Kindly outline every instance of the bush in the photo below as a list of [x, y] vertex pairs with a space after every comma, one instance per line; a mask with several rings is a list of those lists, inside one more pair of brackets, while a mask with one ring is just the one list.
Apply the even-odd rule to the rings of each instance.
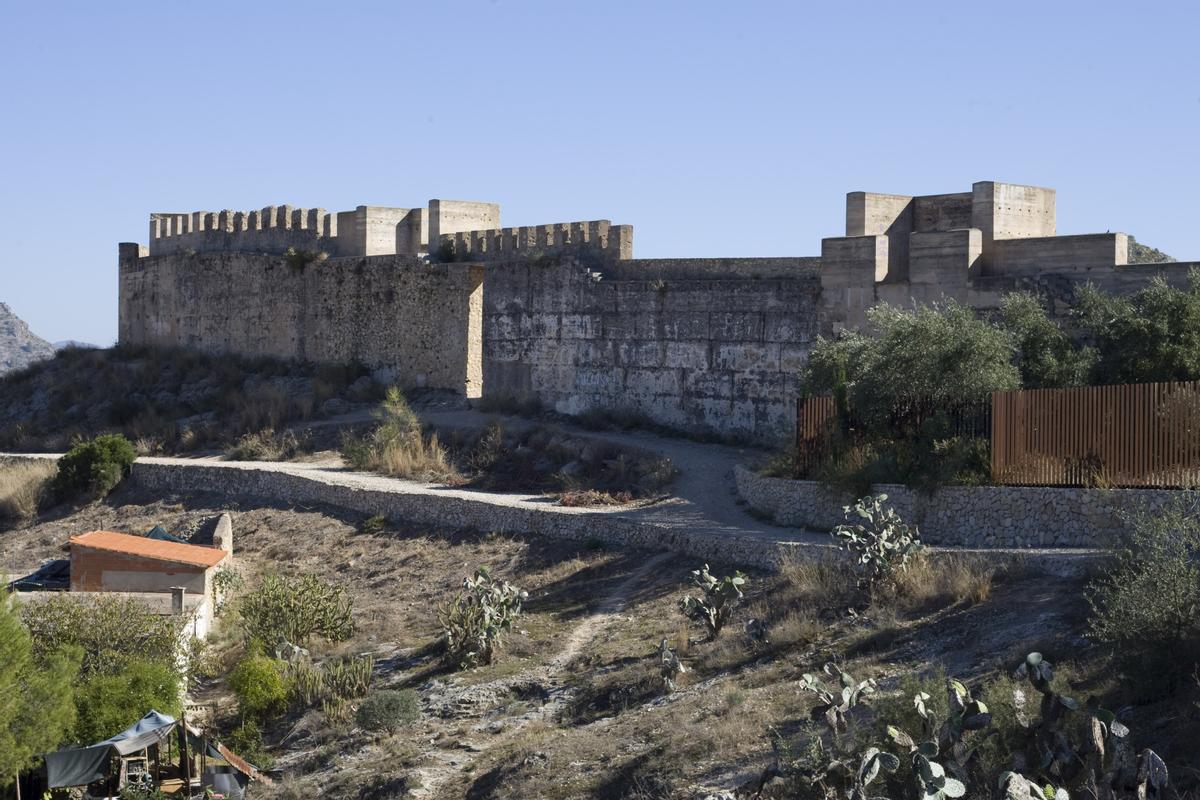
[[249, 638], [274, 645], [282, 639], [296, 645], [303, 645], [312, 635], [319, 635], [331, 642], [345, 641], [353, 631], [352, 604], [343, 587], [323, 580], [314, 575], [306, 575], [299, 578], [268, 575], [257, 589], [243, 596], [238, 606], [245, 631]]
[[231, 750], [261, 770], [269, 770], [274, 766], [275, 760], [265, 749], [261, 731], [257, 723], [251, 719], [245, 719], [242, 724], [223, 737], [222, 742]]
[[1136, 676], [1143, 677], [1148, 684], [1167, 689], [1184, 676], [1191, 674], [1200, 658], [1200, 565], [1200, 495], [1189, 493], [1161, 510], [1138, 512], [1127, 519], [1130, 529], [1109, 570], [1089, 586], [1088, 599], [1093, 612], [1089, 623], [1090, 637], [1110, 647], [1119, 663]]
[[23, 461], [0, 460], [0, 519], [18, 521], [30, 518], [36, 514], [41, 501], [57, 470], [56, 464], [49, 460]]
[[247, 656], [240, 661], [228, 677], [228, 684], [237, 697], [243, 718], [260, 719], [284, 711], [291, 691], [285, 678], [285, 669], [283, 663], [256, 653]]
[[461, 670], [481, 664], [491, 664], [502, 645], [503, 634], [510, 629], [520, 614], [523, 600], [528, 596], [526, 592], [505, 580], [493, 579], [486, 567], [480, 566], [472, 577], [464, 579], [461, 592], [444, 607], [440, 616], [446, 648], [446, 658]]
[[30, 602], [22, 607], [22, 618], [32, 638], [35, 655], [42, 658], [64, 647], [79, 647], [82, 651], [82, 675], [86, 677], [94, 674], [119, 672], [132, 653], [144, 660], [174, 665], [179, 654], [180, 622], [176, 618], [154, 614], [141, 602], [133, 598], [114, 596], [103, 596], [80, 600], [67, 595], [54, 595]]
[[152, 709], [177, 717], [181, 710], [181, 696], [180, 675], [174, 663], [129, 656], [114, 672], [93, 675], [76, 689], [77, 718], [75, 728], [75, 740], [82, 742], [93, 742], [102, 740], [133, 724]]
[[92, 498], [102, 497], [114, 488], [129, 472], [137, 454], [132, 445], [124, 436], [117, 434], [99, 435], [93, 440], [76, 445], [58, 461], [58, 472], [53, 485], [59, 497], [65, 499], [82, 496]]
[[401, 728], [415, 722], [419, 716], [419, 710], [417, 693], [411, 689], [397, 691], [391, 690], [381, 690], [368, 695], [359, 706], [356, 715], [357, 724], [367, 730], [394, 733]]

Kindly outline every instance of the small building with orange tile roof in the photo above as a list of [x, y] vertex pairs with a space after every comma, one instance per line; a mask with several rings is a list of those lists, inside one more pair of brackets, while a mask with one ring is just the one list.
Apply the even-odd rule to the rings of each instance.
[[211, 596], [213, 574], [230, 554], [222, 549], [154, 539], [109, 531], [93, 531], [72, 537], [69, 541], [70, 559], [70, 584], [72, 592], [169, 592], [182, 586], [188, 594], [196, 594], [206, 598]]

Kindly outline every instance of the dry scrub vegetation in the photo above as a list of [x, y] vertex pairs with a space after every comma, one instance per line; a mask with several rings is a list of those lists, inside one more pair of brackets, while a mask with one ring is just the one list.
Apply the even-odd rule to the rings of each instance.
[[[432, 798], [692, 798], [738, 787], [750, 794], [766, 776], [763, 797], [822, 797], [797, 787], [797, 766], [824, 738], [813, 694], [800, 689], [803, 677], [833, 660], [856, 680], [877, 682], [869, 707], [848, 712], [862, 736], [885, 735], [872, 726], [885, 720], [913, 726], [913, 692], [943, 693], [947, 674], [965, 681], [993, 709], [1000, 731], [979, 754], [989, 768], [1006, 765], [1019, 738], [1009, 673], [1033, 650], [1056, 662], [1055, 689], [1120, 709], [1135, 702], [1129, 683], [1111, 672], [1106, 652], [1085, 640], [1089, 611], [1083, 597], [1086, 578], [1050, 578], [968, 557], [916, 553], [891, 584], [869, 588], [841, 557], [790, 560], [776, 573], [750, 571], [730, 620], [716, 637], [680, 613], [679, 601], [692, 587], [693, 559], [671, 556], [647, 569], [651, 555], [536, 538], [421, 528], [321, 509], [230, 507], [221, 498], [199, 496], [162, 500], [123, 489], [61, 520], [30, 522], [0, 536], [0, 559], [53, 557], [65, 536], [97, 526], [139, 532], [155, 524], [202, 542], [208, 521], [222, 510], [234, 511], [235, 554], [249, 593], [268, 575], [307, 576], [344, 590], [352, 605], [353, 631], [342, 641], [309, 641], [315, 670], [371, 657], [371, 692], [389, 692], [399, 721], [372, 731], [355, 720], [359, 701], [288, 710], [261, 726], [262, 754], [287, 775], [272, 796], [391, 797], [422, 789]], [[496, 662], [458, 672], [442, 658], [438, 612], [480, 564], [529, 594]], [[1174, 694], [1122, 711], [1142, 746], [1152, 746], [1173, 764], [1185, 763], [1198, 726]], [[214, 641], [212, 677], [202, 682], [196, 699], [216, 706], [210, 724], [225, 732], [236, 728], [238, 711], [224, 676], [244, 659], [246, 647], [230, 617]], [[686, 669], [664, 686], [660, 658], [663, 639]], [[736, 564], [712, 563], [713, 576], [733, 575]]]
[[104, 433], [122, 433], [145, 455], [222, 449], [237, 442], [242, 436], [267, 430], [282, 431], [285, 427], [344, 412], [358, 404], [377, 401], [383, 391], [362, 366], [315, 366], [273, 360], [209, 355], [189, 350], [120, 346], [110, 349], [64, 349], [53, 358], [0, 377], [0, 450], [26, 452], [66, 450], [73, 442]]
[[57, 464], [53, 461], [22, 461], [7, 459], [0, 459], [0, 525], [25, 520], [33, 517], [36, 513], [49, 484], [57, 472]]
[[427, 432], [398, 389], [390, 389], [376, 414], [378, 423], [366, 434], [346, 433], [340, 452], [353, 469], [372, 471], [395, 477], [496, 491], [557, 494], [566, 506], [618, 505], [663, 495], [676, 472], [669, 460], [647, 452], [568, 435], [564, 430], [550, 426], [510, 432], [496, 423], [478, 432], [453, 431], [444, 441], [437, 431]]

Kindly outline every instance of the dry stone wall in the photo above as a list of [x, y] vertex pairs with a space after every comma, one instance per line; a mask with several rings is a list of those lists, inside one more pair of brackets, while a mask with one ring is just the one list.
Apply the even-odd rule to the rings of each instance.
[[[655, 277], [653, 270], [642, 280], [631, 267], [622, 267], [618, 280], [573, 262], [520, 262], [497, 263], [487, 266], [483, 321], [483, 378], [487, 397], [539, 402], [567, 415], [595, 411], [638, 415], [670, 428], [780, 442], [792, 434], [799, 373], [818, 331], [817, 301], [819, 286], [813, 272], [797, 267], [793, 277], [742, 277], [736, 269], [719, 270], [710, 264], [702, 280]], [[672, 265], [672, 275], [681, 274], [679, 265]]]
[[177, 255], [122, 259], [120, 269], [120, 342], [133, 344], [189, 347], [206, 351], [334, 363], [360, 362], [383, 372], [399, 385], [445, 388], [478, 397], [482, 366], [467, 353], [479, 350], [479, 318], [482, 300], [482, 268], [466, 264], [428, 264], [414, 258], [391, 256], [328, 259], [297, 266], [278, 256], [243, 253], [210, 253], [199, 256]]
[[[1179, 491], [1131, 489], [1113, 490], [1051, 487], [1014, 487], [1010, 486], [944, 487], [928, 495], [904, 486], [883, 484], [872, 487], [872, 492], [888, 494], [888, 502], [906, 522], [916, 522], [926, 543], [973, 548], [1105, 548], [1116, 544], [1126, 529], [1126, 515], [1143, 510], [1153, 512], [1163, 508], [1179, 496]], [[842, 509], [854, 499], [814, 482], [765, 477], [743, 467], [734, 469], [738, 493], [747, 504], [782, 525], [827, 531], [844, 521]]]

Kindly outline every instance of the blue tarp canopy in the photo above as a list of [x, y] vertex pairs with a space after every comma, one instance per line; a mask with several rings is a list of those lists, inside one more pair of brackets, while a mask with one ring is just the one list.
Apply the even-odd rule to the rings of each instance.
[[8, 591], [55, 590], [67, 590], [70, 586], [70, 561], [65, 559], [55, 559], [44, 564], [28, 576], [15, 580], [8, 584]]
[[184, 544], [189, 543], [184, 539], [168, 533], [165, 529], [157, 525], [145, 534], [145, 538]]
[[125, 756], [162, 742], [169, 736], [176, 723], [175, 719], [156, 711], [151, 711], [138, 722], [112, 737], [87, 747], [60, 751], [45, 754], [48, 788], [55, 788], [83, 786], [109, 776], [112, 755]]

